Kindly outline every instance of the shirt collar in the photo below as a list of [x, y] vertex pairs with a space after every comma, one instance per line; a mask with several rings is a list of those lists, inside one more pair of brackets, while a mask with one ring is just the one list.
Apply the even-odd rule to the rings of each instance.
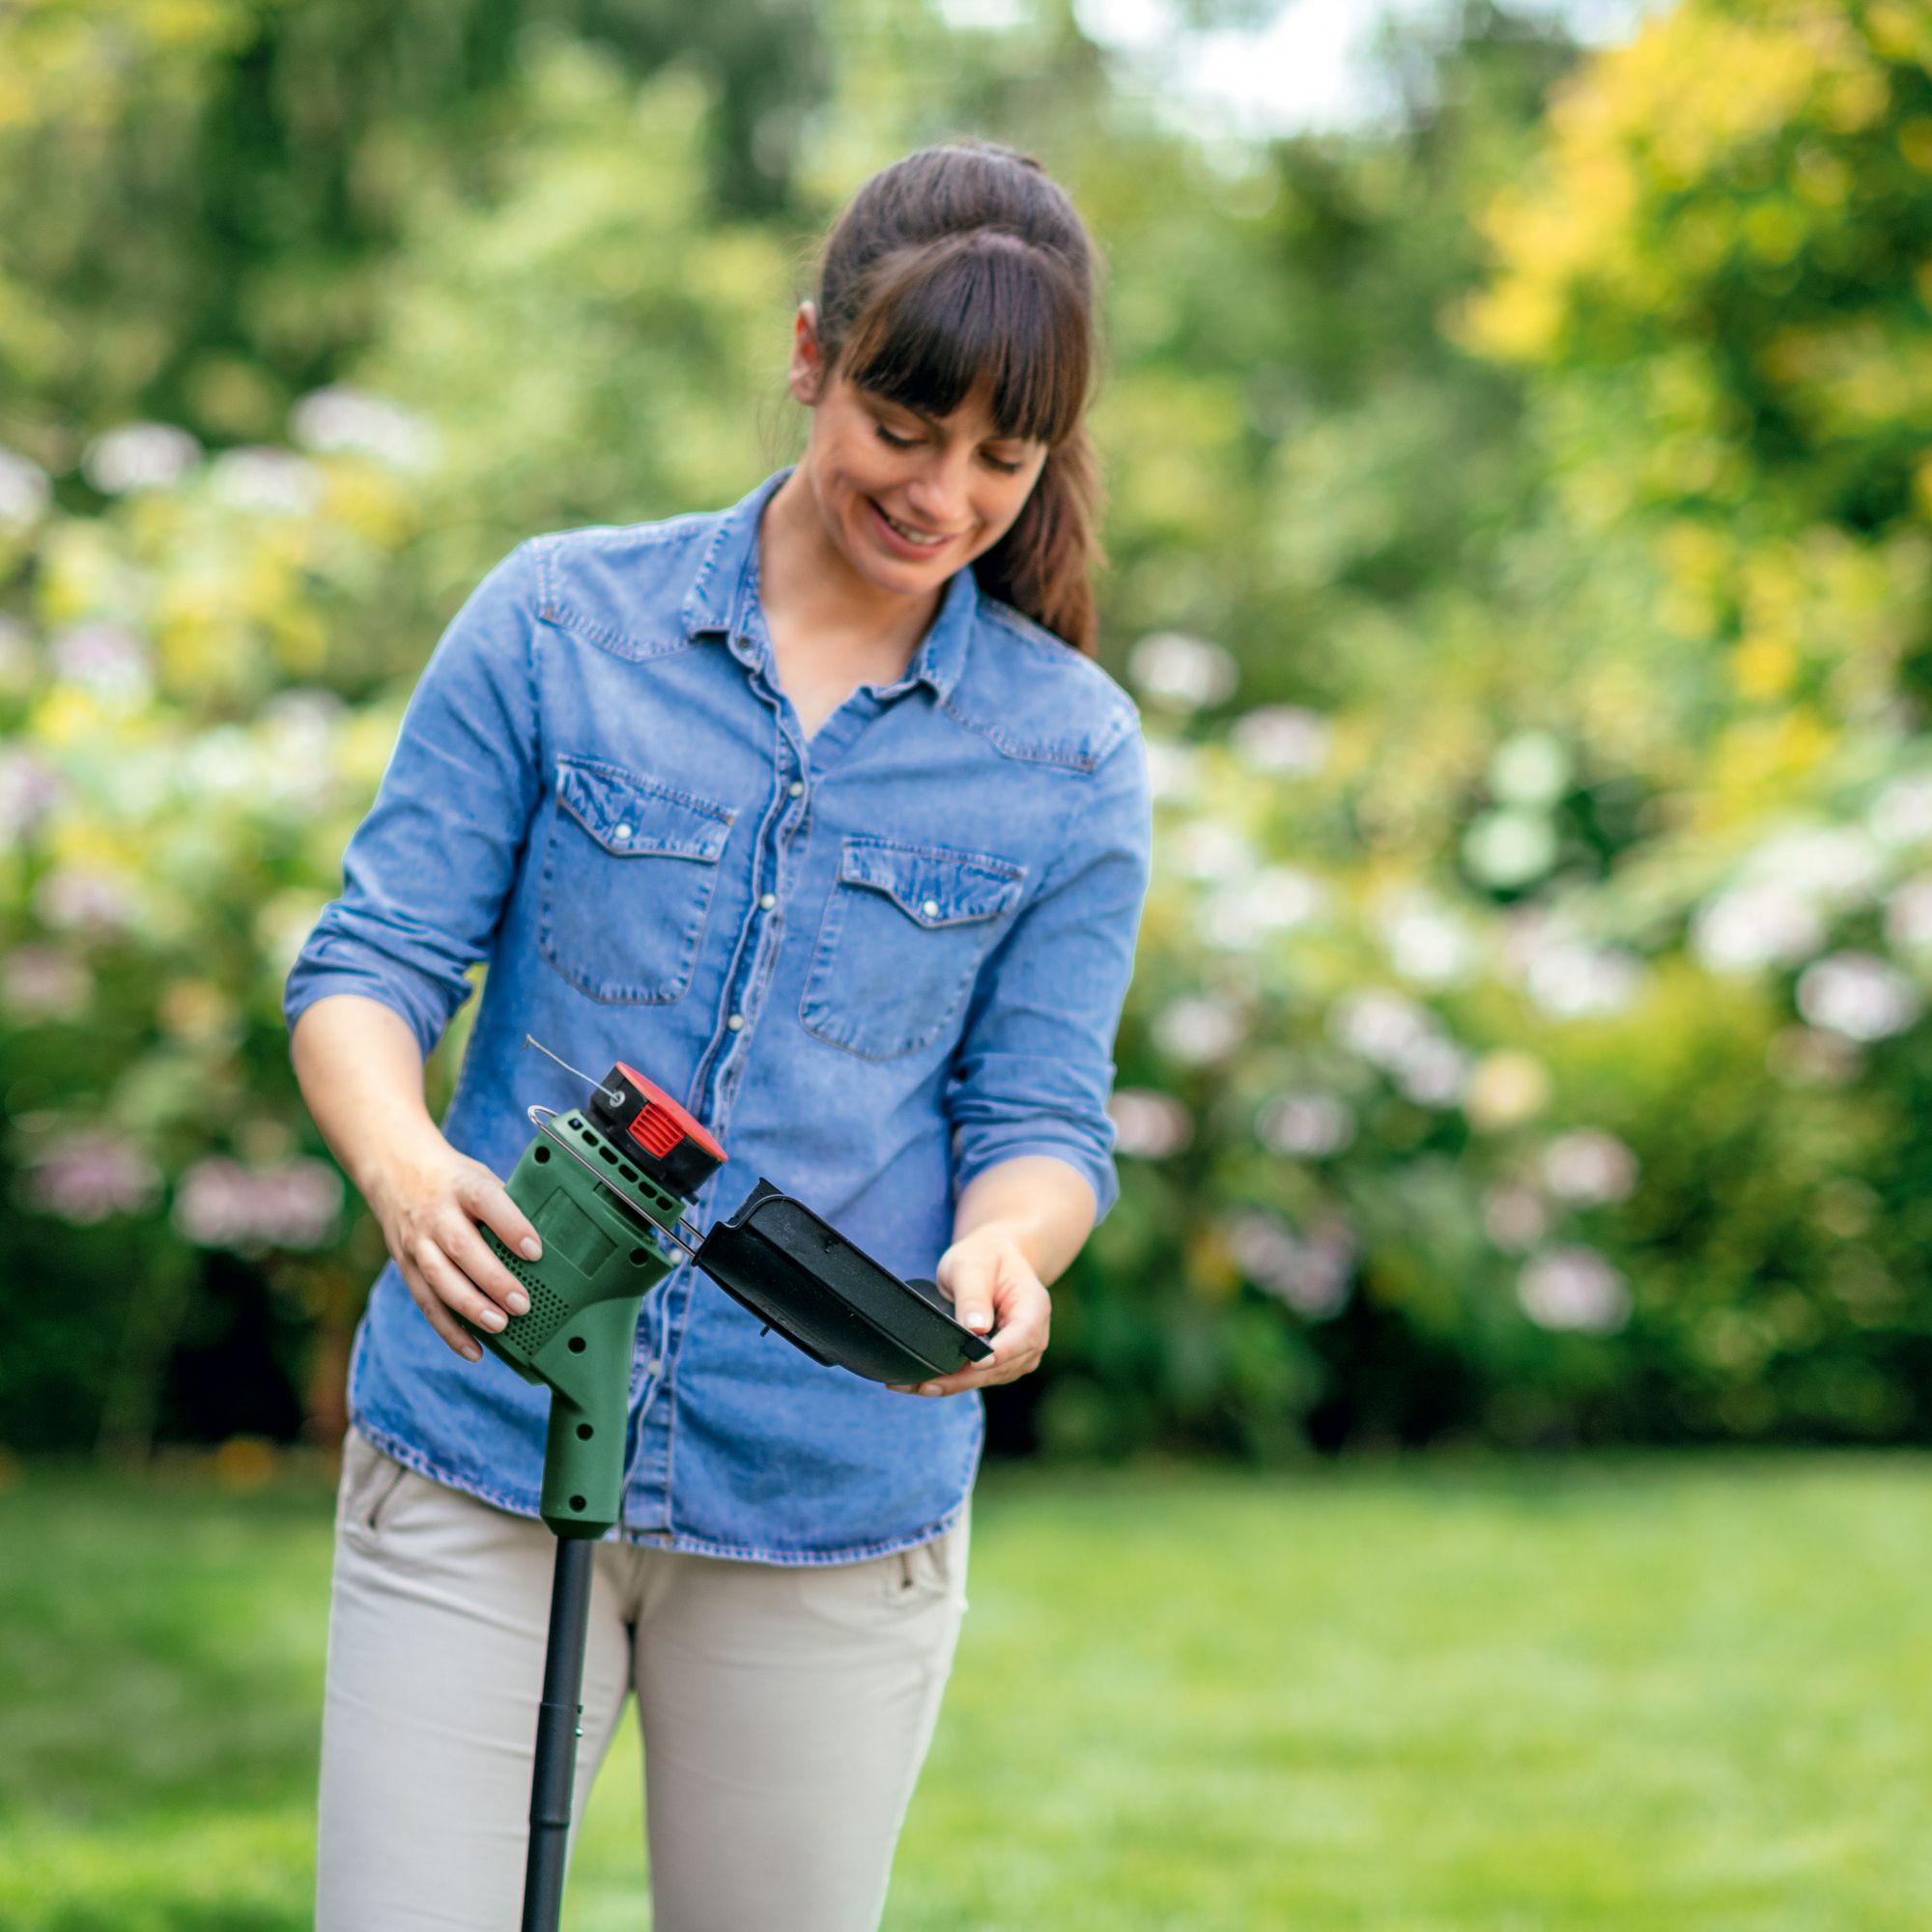
[[[766, 503], [793, 471], [789, 466], [774, 473], [722, 516], [708, 543], [680, 613], [686, 635], [722, 634], [735, 656], [750, 668], [764, 665], [770, 645], [758, 594], [758, 524]], [[970, 565], [952, 574], [931, 624], [901, 681], [878, 690], [882, 697], [895, 696], [921, 681], [930, 686], [941, 700], [949, 697], [965, 667], [978, 602], [978, 587]]]

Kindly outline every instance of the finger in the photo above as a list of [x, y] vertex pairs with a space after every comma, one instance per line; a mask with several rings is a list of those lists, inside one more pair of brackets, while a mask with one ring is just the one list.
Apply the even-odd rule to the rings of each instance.
[[1037, 1347], [1022, 1347], [1015, 1341], [997, 1348], [994, 1355], [948, 1375], [920, 1384], [906, 1385], [909, 1392], [923, 1396], [942, 1396], [959, 1393], [972, 1388], [985, 1388], [1017, 1379], [1037, 1369], [1043, 1355], [1045, 1343], [1043, 1337]]
[[528, 1312], [528, 1293], [483, 1239], [475, 1221], [460, 1212], [436, 1229], [436, 1238], [443, 1253], [475, 1287], [514, 1316]]
[[506, 1247], [531, 1261], [540, 1260], [543, 1245], [535, 1228], [493, 1174], [466, 1174], [457, 1193], [474, 1220], [486, 1223], [503, 1241]]
[[953, 1319], [975, 1333], [984, 1334], [992, 1325], [994, 1298], [999, 1270], [997, 1257], [981, 1253], [954, 1260], [939, 1278], [942, 1290], [954, 1301]]
[[1017, 1379], [1037, 1366], [1039, 1359], [1037, 1355], [1019, 1359], [996, 1372], [989, 1372], [989, 1365], [981, 1364], [971, 1370], [956, 1372], [944, 1378], [913, 1386], [910, 1392], [918, 1396], [940, 1397], [961, 1393], [974, 1388], [983, 1389]]
[[427, 1284], [443, 1304], [476, 1327], [494, 1333], [505, 1328], [508, 1319], [503, 1310], [488, 1299], [443, 1252], [435, 1239], [425, 1235], [417, 1240], [412, 1253]]
[[469, 1362], [480, 1361], [482, 1351], [479, 1344], [460, 1324], [435, 1293], [428, 1287], [414, 1264], [405, 1257], [397, 1257], [397, 1264], [412, 1299], [435, 1332], [456, 1352]]

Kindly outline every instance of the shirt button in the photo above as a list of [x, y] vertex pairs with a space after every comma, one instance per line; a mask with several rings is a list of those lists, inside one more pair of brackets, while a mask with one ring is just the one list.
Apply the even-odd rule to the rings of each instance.
[[806, 789], [802, 781], [795, 780], [787, 787], [788, 795], [793, 798], [801, 797]]
[[616, 826], [612, 835], [614, 838], [620, 841], [628, 839], [632, 835], [632, 827], [626, 823]]
[[760, 895], [758, 902], [760, 909], [768, 911], [774, 908], [776, 903], [775, 894], [767, 892]]
[[928, 918], [935, 918], [939, 915], [940, 909], [938, 902], [933, 899], [929, 898], [923, 901], [922, 909], [924, 916]]
[[734, 1032], [742, 1030], [745, 1024], [745, 1019], [742, 1013], [734, 1012], [727, 1018], [727, 1027]]
[[658, 1357], [653, 1356], [646, 1359], [642, 1365], [643, 1374], [647, 1377], [655, 1376], [659, 1371], [662, 1365]]

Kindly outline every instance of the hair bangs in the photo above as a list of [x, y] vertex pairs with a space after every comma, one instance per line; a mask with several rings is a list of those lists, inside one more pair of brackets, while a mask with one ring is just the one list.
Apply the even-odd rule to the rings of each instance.
[[974, 394], [983, 392], [998, 436], [1058, 446], [1073, 434], [1083, 414], [1089, 377], [1088, 327], [1081, 288], [1060, 257], [1013, 234], [983, 229], [944, 240], [880, 264], [880, 278], [846, 342], [845, 370], [853, 384], [925, 416], [945, 418]]

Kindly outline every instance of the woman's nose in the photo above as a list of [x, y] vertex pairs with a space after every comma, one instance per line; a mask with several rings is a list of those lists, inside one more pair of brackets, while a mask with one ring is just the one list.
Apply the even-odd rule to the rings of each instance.
[[927, 526], [952, 533], [958, 531], [967, 520], [968, 490], [972, 451], [966, 450], [945, 451], [909, 483], [907, 494], [908, 506]]

